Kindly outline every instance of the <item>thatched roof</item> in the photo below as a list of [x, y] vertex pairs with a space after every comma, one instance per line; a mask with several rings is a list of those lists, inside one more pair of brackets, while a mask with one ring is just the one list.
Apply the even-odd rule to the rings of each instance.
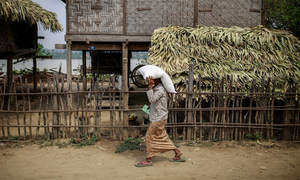
[[40, 23], [44, 28], [45, 29], [49, 29], [53, 32], [60, 31], [64, 30], [63, 29], [59, 22], [58, 22], [56, 14], [52, 12], [48, 11], [43, 8], [38, 4], [29, 0], [1, 0], [0, 3], [0, 20], [2, 19], [13, 22], [20, 22], [25, 21], [29, 23], [30, 24], [35, 24]]
[[218, 79], [223, 76], [231, 76], [235, 79], [239, 78], [246, 82], [250, 83], [255, 78], [258, 82], [263, 78], [267, 79], [271, 78], [279, 82], [280, 89], [285, 89], [287, 84], [291, 82], [300, 82], [300, 41], [291, 34], [285, 31], [272, 30], [259, 26], [252, 28], [241, 28], [237, 27], [227, 28], [212, 26], [213, 27], [201, 26], [194, 28], [187, 28], [174, 26], [161, 28], [155, 30], [151, 40], [151, 46], [148, 60], [149, 64], [157, 65], [166, 71], [172, 78], [174, 82], [185, 86], [189, 67], [189, 63], [194, 64], [194, 77], [197, 78], [199, 74], [204, 79], [204, 83], [209, 86], [213, 79]]

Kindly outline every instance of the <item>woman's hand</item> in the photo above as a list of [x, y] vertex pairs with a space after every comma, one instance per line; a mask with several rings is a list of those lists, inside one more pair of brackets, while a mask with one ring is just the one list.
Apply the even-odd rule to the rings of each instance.
[[147, 78], [149, 86], [149, 90], [152, 90], [154, 85], [154, 80], [150, 77], [148, 78]]

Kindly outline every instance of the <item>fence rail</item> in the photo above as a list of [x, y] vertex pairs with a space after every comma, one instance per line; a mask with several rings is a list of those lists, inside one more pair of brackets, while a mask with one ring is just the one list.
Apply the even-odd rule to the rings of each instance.
[[[123, 97], [126, 93], [132, 96], [146, 96], [146, 91], [124, 91], [118, 90], [114, 75], [102, 75], [98, 78], [92, 78], [88, 81], [84, 78], [75, 82], [72, 91], [68, 91], [65, 83], [66, 77], [56, 74], [53, 79], [48, 79], [45, 83], [39, 80], [39, 92], [31, 92], [31, 85], [25, 81], [20, 83], [14, 82], [8, 86], [5, 82], [0, 86], [0, 138], [5, 139], [15, 135], [20, 139], [25, 139], [39, 137], [59, 138], [89, 136], [96, 135], [97, 137], [108, 136], [112, 139], [119, 140], [125, 138], [130, 130], [138, 131], [138, 135], [143, 135], [147, 127], [143, 121], [134, 123], [130, 125], [123, 118], [124, 113], [132, 113], [141, 112], [143, 105], [139, 104], [128, 108], [124, 108]], [[259, 84], [253, 82], [251, 87], [245, 87], [244, 81], [238, 80], [234, 81], [232, 77], [223, 77], [215, 81], [210, 88], [203, 88], [201, 77], [194, 79], [189, 75], [189, 90], [168, 95], [169, 99], [168, 103], [169, 115], [167, 126], [168, 132], [173, 139], [188, 140], [241, 140], [255, 136], [268, 139], [273, 138], [291, 140], [299, 140], [300, 134], [300, 109], [299, 98], [300, 92], [299, 83], [291, 84], [290, 90], [286, 92], [276, 91], [276, 83], [270, 79]], [[84, 84], [88, 84], [89, 91], [83, 91]]]

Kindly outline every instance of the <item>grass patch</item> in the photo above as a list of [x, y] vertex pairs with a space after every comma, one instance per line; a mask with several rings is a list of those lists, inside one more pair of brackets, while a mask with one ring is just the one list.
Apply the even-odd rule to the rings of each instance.
[[115, 152], [115, 153], [119, 153], [124, 152], [128, 150], [140, 150], [142, 145], [142, 140], [140, 138], [136, 138], [130, 137], [126, 139], [120, 144], [120, 145]]

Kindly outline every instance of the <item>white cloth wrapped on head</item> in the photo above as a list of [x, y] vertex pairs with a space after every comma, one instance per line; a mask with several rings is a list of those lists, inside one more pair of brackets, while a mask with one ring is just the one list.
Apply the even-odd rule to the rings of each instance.
[[146, 65], [142, 67], [137, 70], [142, 74], [144, 79], [150, 77], [154, 79], [158, 79], [160, 78], [164, 87], [165, 87], [166, 91], [170, 93], [176, 93], [174, 85], [171, 79], [167, 73], [157, 66], [151, 65]]

